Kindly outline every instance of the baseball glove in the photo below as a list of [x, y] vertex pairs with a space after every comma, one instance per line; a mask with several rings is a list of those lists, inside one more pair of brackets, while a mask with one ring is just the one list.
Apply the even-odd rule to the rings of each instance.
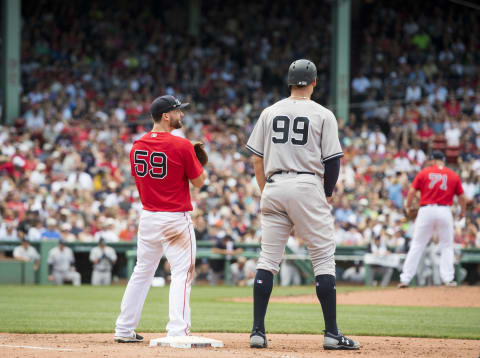
[[204, 144], [201, 142], [197, 142], [193, 143], [195, 153], [198, 159], [202, 166], [205, 166], [208, 162], [208, 155], [205, 150], [204, 148]]
[[416, 218], [418, 213], [419, 208], [417, 207], [413, 207], [408, 211], [406, 211], [405, 215], [409, 221], [415, 221]]

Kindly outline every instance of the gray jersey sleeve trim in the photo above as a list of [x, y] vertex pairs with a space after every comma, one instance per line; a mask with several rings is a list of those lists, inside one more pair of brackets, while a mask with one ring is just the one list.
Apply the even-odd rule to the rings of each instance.
[[254, 154], [259, 155], [257, 156], [263, 157], [263, 154], [254, 149], [248, 145], [246, 145], [246, 149], [247, 149], [253, 153]]
[[334, 154], [322, 159], [322, 161], [323, 163], [331, 159], [336, 158], [340, 158], [344, 156], [344, 153], [343, 152], [339, 152], [339, 153]]

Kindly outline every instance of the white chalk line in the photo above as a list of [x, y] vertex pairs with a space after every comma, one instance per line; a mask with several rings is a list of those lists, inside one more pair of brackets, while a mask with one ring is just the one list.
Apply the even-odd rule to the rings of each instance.
[[35, 346], [19, 345], [14, 345], [0, 344], [0, 347], [11, 348], [15, 348], [34, 349], [41, 350], [60, 351], [67, 351], [71, 352], [78, 351], [83, 351], [80, 349], [60, 348], [44, 347]]

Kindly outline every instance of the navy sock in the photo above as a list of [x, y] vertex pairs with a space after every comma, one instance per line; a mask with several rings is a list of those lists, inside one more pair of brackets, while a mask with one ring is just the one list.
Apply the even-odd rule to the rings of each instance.
[[269, 300], [272, 291], [273, 285], [273, 274], [269, 271], [259, 269], [256, 274], [255, 279], [253, 290], [254, 302], [254, 314], [253, 331], [258, 330], [265, 333], [264, 321]]
[[316, 293], [319, 300], [321, 304], [325, 323], [325, 331], [337, 335], [338, 331], [336, 319], [336, 283], [334, 275], [319, 275], [315, 277], [316, 281]]

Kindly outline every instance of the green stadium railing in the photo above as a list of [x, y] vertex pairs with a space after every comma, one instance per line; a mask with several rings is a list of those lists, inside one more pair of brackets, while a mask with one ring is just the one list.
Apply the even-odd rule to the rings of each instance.
[[[41, 257], [40, 265], [38, 270], [34, 275], [34, 282], [41, 284], [48, 284], [48, 264], [47, 262], [49, 250], [56, 246], [56, 241], [42, 241], [30, 243], [37, 249]], [[197, 241], [197, 259], [205, 258], [212, 259], [225, 260], [225, 284], [230, 284], [230, 264], [236, 257], [230, 257], [218, 254], [212, 253], [211, 250], [215, 245], [215, 241]], [[126, 242], [108, 243], [108, 245], [115, 249], [117, 254], [124, 255], [126, 260], [126, 277], [129, 278], [135, 265], [136, 259], [136, 241]], [[340, 262], [345, 261], [354, 261], [363, 262], [364, 255], [368, 252], [368, 246], [337, 246], [335, 254], [335, 260]], [[307, 283], [313, 282], [314, 278], [313, 269], [308, 254], [304, 255], [295, 255], [287, 246], [284, 258], [292, 261], [304, 275]], [[459, 283], [461, 265], [465, 263], [480, 263], [480, 249], [464, 249], [460, 258], [456, 263], [456, 278]], [[237, 256], [243, 256], [249, 258], [258, 258], [260, 249], [260, 245], [256, 243], [240, 243], [236, 246], [243, 249], [243, 253]], [[75, 254], [86, 254], [98, 244], [92, 242], [69, 242], [65, 244], [71, 248]], [[11, 253], [15, 247], [19, 245], [19, 241], [0, 241], [0, 252]]]

